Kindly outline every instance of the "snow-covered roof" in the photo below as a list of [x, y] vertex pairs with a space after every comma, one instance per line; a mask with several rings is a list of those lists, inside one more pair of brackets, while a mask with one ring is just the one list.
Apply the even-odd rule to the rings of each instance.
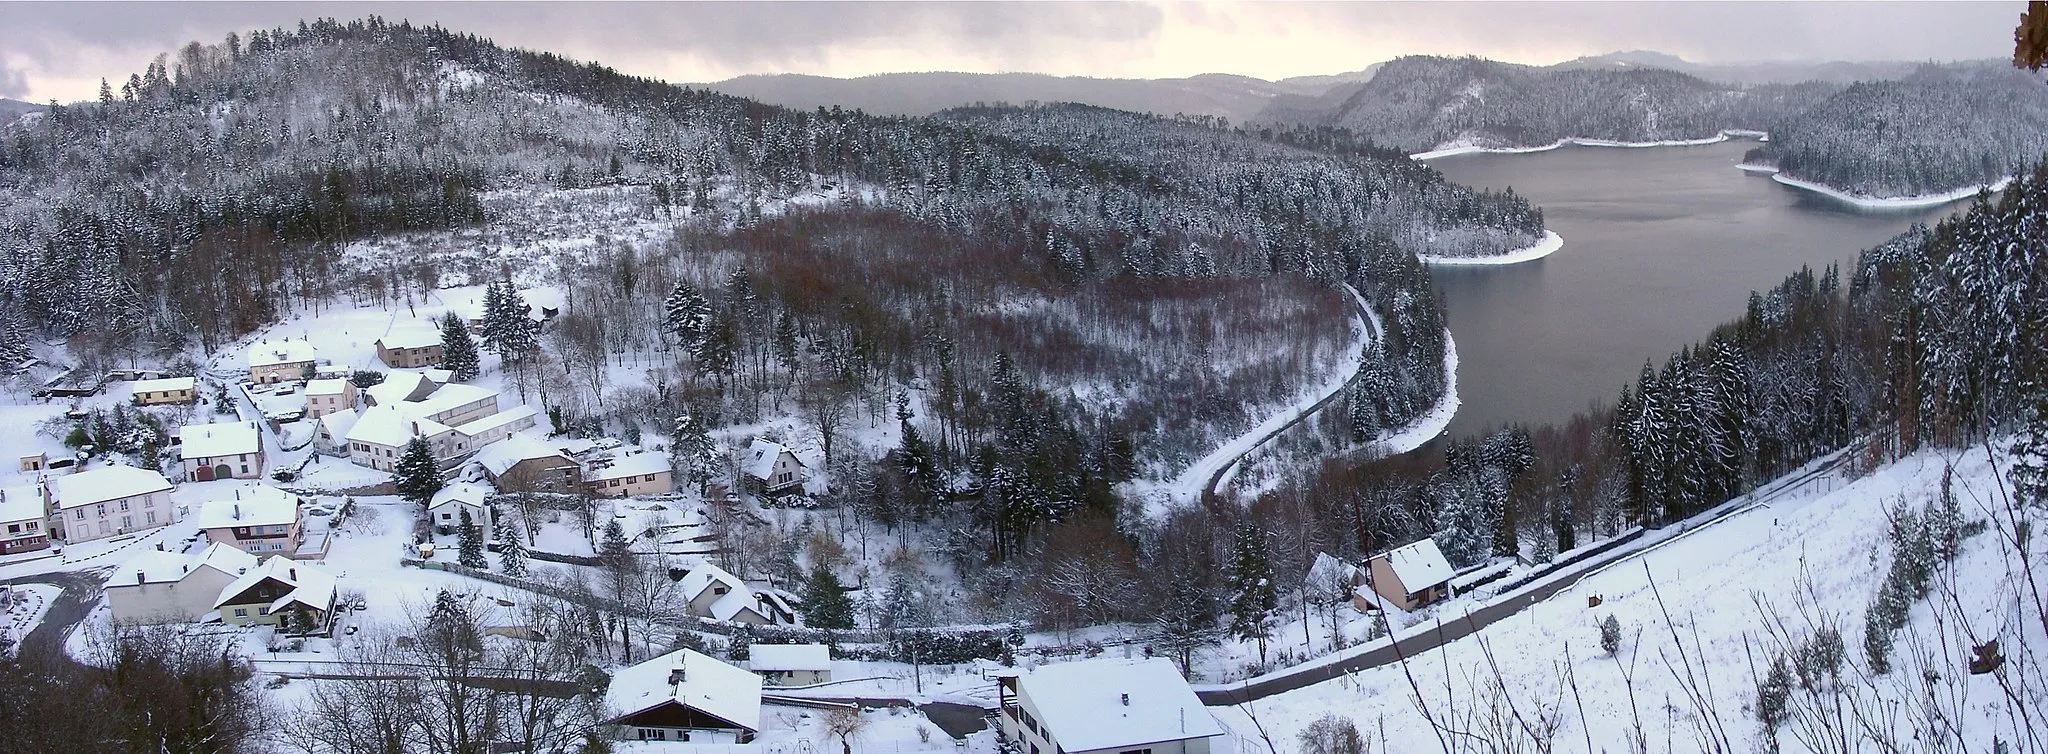
[[351, 442], [364, 442], [387, 447], [403, 447], [417, 434], [427, 437], [433, 437], [450, 430], [446, 426], [428, 419], [413, 419], [394, 406], [377, 406], [366, 410], [346, 432], [345, 439]]
[[329, 437], [339, 439], [344, 439], [357, 423], [362, 414], [361, 410], [353, 408], [347, 408], [323, 414], [319, 419]]
[[1335, 586], [1343, 590], [1349, 590], [1359, 569], [1354, 565], [1323, 552], [1319, 552], [1303, 582], [1312, 590], [1325, 591]]
[[665, 453], [638, 452], [629, 455], [591, 460], [591, 470], [586, 473], [585, 479], [589, 481], [604, 480], [667, 472], [671, 470], [669, 460]]
[[230, 576], [239, 576], [258, 564], [256, 557], [231, 546], [215, 542], [198, 553], [188, 555], [152, 549], [143, 550], [123, 562], [108, 578], [109, 585], [116, 586], [135, 584], [135, 575], [141, 573], [143, 583], [167, 583], [180, 581], [190, 573], [207, 566]]
[[1128, 660], [1104, 658], [1046, 665], [1018, 677], [1018, 689], [1037, 708], [1041, 722], [1061, 748], [1068, 751], [1091, 751], [1222, 735], [1221, 728], [1169, 659]]
[[508, 410], [486, 416], [455, 427], [457, 431], [473, 437], [537, 415], [537, 410], [529, 406], [521, 405]]
[[273, 579], [292, 587], [291, 591], [271, 602], [269, 608], [273, 613], [295, 601], [323, 611], [330, 609], [334, 600], [336, 581], [332, 575], [316, 567], [281, 556], [274, 555], [262, 562], [259, 567], [249, 569], [224, 588], [213, 604], [213, 608], [220, 608], [266, 578]]
[[158, 472], [129, 466], [105, 466], [55, 478], [53, 485], [59, 508], [65, 509], [156, 492], [168, 492], [171, 488], [169, 481]]
[[261, 444], [259, 434], [253, 423], [236, 422], [232, 423], [189, 425], [180, 428], [181, 444], [180, 457], [186, 459], [196, 459], [261, 453]]
[[423, 348], [442, 345], [442, 337], [438, 330], [422, 326], [409, 326], [397, 328], [377, 340], [385, 349], [415, 348]]
[[558, 458], [567, 464], [576, 463], [561, 452], [529, 434], [513, 434], [505, 440], [487, 445], [472, 461], [486, 469], [494, 476], [504, 474], [521, 461], [539, 458]]
[[1412, 593], [1433, 586], [1448, 582], [1456, 573], [1433, 540], [1426, 538], [1388, 552], [1384, 556], [1405, 589]]
[[427, 368], [421, 370], [421, 374], [433, 382], [445, 384], [453, 381], [453, 371], [445, 368]]
[[333, 378], [329, 379], [317, 379], [306, 382], [304, 393], [309, 396], [317, 396], [340, 395], [345, 393], [349, 384], [347, 379], [341, 378]]
[[236, 489], [232, 497], [207, 501], [202, 507], [198, 517], [198, 527], [202, 529], [289, 525], [298, 521], [301, 499], [296, 495], [265, 484]]
[[491, 491], [489, 487], [469, 482], [461, 482], [445, 486], [431, 498], [427, 509], [431, 510], [453, 503], [459, 503], [481, 508]]
[[691, 650], [682, 649], [617, 671], [613, 676], [605, 696], [605, 705], [613, 719], [638, 713], [669, 702], [675, 702], [750, 731], [759, 729], [761, 680], [754, 674]]
[[457, 408], [467, 404], [498, 396], [497, 391], [484, 387], [455, 383], [438, 385], [429, 395], [417, 400], [400, 403], [399, 407], [417, 416], [426, 416]]
[[251, 345], [248, 352], [249, 367], [255, 368], [300, 362], [308, 362], [317, 360], [317, 350], [307, 341], [280, 340], [274, 342], [266, 341]]
[[[761, 439], [755, 439], [749, 448], [744, 465], [745, 472], [756, 479], [768, 480], [773, 472], [774, 464], [781, 454], [790, 452], [788, 448], [776, 443]], [[801, 459], [797, 459], [797, 464], [802, 465]], [[792, 452], [790, 457], [795, 458]]]
[[413, 372], [395, 372], [388, 375], [385, 380], [362, 391], [370, 404], [377, 405], [395, 405], [411, 400], [422, 399], [436, 390], [438, 386], [426, 375]]
[[0, 489], [0, 522], [14, 522], [43, 519], [45, 513], [44, 503], [38, 487], [33, 484]]
[[195, 389], [196, 381], [194, 377], [177, 377], [136, 381], [133, 387], [133, 393], [163, 392]]
[[767, 617], [759, 605], [758, 600], [750, 588], [737, 591], [731, 591], [714, 602], [707, 608], [711, 618], [722, 621], [733, 621], [743, 612], [751, 611], [758, 617], [763, 619]]
[[828, 646], [820, 644], [755, 644], [750, 647], [750, 666], [755, 671], [819, 671], [832, 669]]
[[752, 601], [751, 590], [743, 580], [719, 567], [707, 562], [692, 568], [678, 584], [679, 593], [685, 601], [693, 601], [715, 583], [729, 587], [728, 596], [735, 594], [746, 594], [748, 602]]

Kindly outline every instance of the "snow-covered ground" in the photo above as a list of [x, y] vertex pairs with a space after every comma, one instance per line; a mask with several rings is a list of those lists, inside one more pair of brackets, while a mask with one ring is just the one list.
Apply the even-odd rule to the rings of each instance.
[[[1938, 206], [1972, 198], [1986, 190], [1994, 192], [2002, 191], [2012, 180], [2009, 176], [1994, 183], [1961, 188], [1952, 191], [1913, 196], [1895, 197], [1876, 197], [1847, 192], [1821, 184], [1790, 177], [1780, 172], [1773, 171], [1772, 179], [1779, 183], [1814, 192], [1859, 208], [1875, 210], [1907, 210]], [[1740, 166], [1755, 172], [1764, 172], [1759, 166]]]
[[1542, 239], [1537, 243], [1529, 247], [1497, 255], [1473, 257], [1448, 257], [1428, 255], [1418, 255], [1418, 259], [1425, 264], [1443, 266], [1486, 265], [1499, 265], [1514, 264], [1543, 258], [1559, 250], [1563, 244], [1563, 238], [1553, 231], [1546, 230]]
[[[1492, 699], [1510, 700], [1522, 715], [1555, 721], [1557, 751], [1622, 751], [1637, 730], [1650, 742], [1670, 741], [1677, 750], [1694, 750], [1699, 726], [1719, 726], [1738, 751], [1763, 749], [1752, 710], [1757, 686], [1752, 672], [1777, 651], [1762, 622], [1777, 619], [1800, 641], [1818, 624], [1836, 624], [1849, 645], [1849, 682], [1862, 682], [1862, 616], [1887, 571], [1890, 549], [1886, 508], [1902, 498], [1917, 508], [1936, 498], [1945, 463], [1955, 464], [1955, 486], [1967, 519], [1983, 520], [1999, 505], [1993, 465], [1981, 451], [1916, 454], [1850, 483], [1785, 495], [1651, 547], [1587, 576], [1543, 602], [1433, 652], [1259, 701], [1251, 706], [1217, 710], [1234, 734], [1250, 738], [1263, 726], [1282, 752], [1297, 750], [1296, 732], [1328, 713], [1348, 718], [1375, 740], [1384, 729], [1386, 752], [1438, 751], [1441, 746], [1419, 707], [1426, 706], [1439, 723], [1484, 729], [1472, 715], [1496, 708]], [[1966, 540], [1946, 582], [1955, 590], [1940, 618], [1952, 630], [1965, 623], [1972, 637], [2001, 639], [2008, 657], [2031, 657], [2030, 683], [2038, 681], [2047, 637], [2026, 596], [2045, 588], [2016, 570], [2019, 557], [1995, 530]], [[1968, 715], [1958, 721], [1970, 750], [1989, 750], [1992, 735], [2013, 738], [1997, 678], [1962, 673], [1969, 646], [1937, 643], [1935, 610], [1923, 600], [1897, 639], [1901, 665], [1917, 645], [1934, 651], [1937, 693], [1957, 696]], [[1602, 653], [1596, 623], [1610, 615], [1618, 619], [1625, 635], [1617, 658]], [[1875, 681], [1881, 688], [1919, 684], [1923, 674], [1904, 669]], [[2048, 705], [2048, 691], [2032, 686], [2022, 690], [2023, 704]], [[2035, 537], [2026, 558], [2048, 556], [2048, 544]], [[1780, 737], [1788, 751], [1803, 750], [1790, 734]], [[1686, 700], [1696, 690], [1709, 713]], [[1457, 616], [1438, 612], [1445, 624]]]

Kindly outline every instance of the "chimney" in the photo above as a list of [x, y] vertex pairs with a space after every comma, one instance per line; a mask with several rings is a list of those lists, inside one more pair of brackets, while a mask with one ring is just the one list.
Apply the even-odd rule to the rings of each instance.
[[1127, 692], [1120, 695], [1120, 700], [1122, 705], [1128, 707], [1130, 704], [1130, 696]]
[[136, 573], [137, 581], [138, 586], [146, 583], [146, 574], [142, 571], [138, 570]]
[[289, 580], [296, 582], [296, 571], [295, 567], [291, 567], [293, 568], [288, 568], [288, 576]]
[[679, 685], [686, 679], [686, 667], [680, 665], [670, 671], [668, 683], [672, 686]]
[[239, 521], [240, 517], [239, 508], [239, 504], [237, 503], [233, 505], [232, 516], [233, 520]]

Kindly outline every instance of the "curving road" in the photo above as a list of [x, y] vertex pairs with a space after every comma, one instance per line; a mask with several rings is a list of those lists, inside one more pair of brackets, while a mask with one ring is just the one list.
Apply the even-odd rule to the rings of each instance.
[[88, 615], [102, 597], [102, 580], [98, 572], [81, 570], [30, 575], [0, 581], [7, 584], [49, 584], [61, 587], [62, 591], [50, 604], [42, 618], [22, 640], [22, 649], [27, 650], [32, 648], [54, 650], [55, 656], [70, 657], [63, 649], [72, 629]]

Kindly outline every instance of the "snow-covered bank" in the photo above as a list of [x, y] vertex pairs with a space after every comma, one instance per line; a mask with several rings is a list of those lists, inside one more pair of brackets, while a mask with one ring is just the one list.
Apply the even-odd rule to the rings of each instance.
[[1418, 259], [1427, 265], [1453, 266], [1507, 265], [1530, 261], [1547, 256], [1561, 248], [1563, 240], [1556, 232], [1546, 230], [1543, 239], [1532, 246], [1498, 255], [1471, 257], [1448, 257], [1428, 255], [1418, 255]]
[[1745, 138], [1760, 141], [1769, 141], [1766, 132], [1729, 128], [1712, 137], [1686, 140], [1665, 140], [1642, 142], [1629, 142], [1599, 139], [1575, 138], [1563, 139], [1548, 145], [1529, 147], [1493, 147], [1465, 144], [1453, 144], [1441, 145], [1436, 149], [1410, 155], [1411, 159], [1422, 161], [1455, 155], [1479, 153], [1500, 154], [1519, 154], [1549, 151], [1568, 145], [1590, 147], [1641, 148], [1708, 145], [1727, 141], [1733, 138]]
[[1370, 448], [1375, 457], [1386, 457], [1413, 451], [1443, 433], [1448, 427], [1461, 404], [1457, 388], [1457, 381], [1459, 360], [1455, 341], [1447, 330], [1445, 336], [1445, 389], [1438, 402], [1428, 411], [1406, 426], [1383, 435], [1371, 443]]
[[1814, 192], [1860, 208], [1880, 210], [1897, 209], [1917, 209], [1937, 206], [1971, 198], [1988, 189], [1993, 192], [2002, 191], [2011, 181], [2010, 176], [1994, 183], [1962, 188], [1947, 192], [1905, 197], [1875, 197], [1847, 192], [1814, 182], [1789, 177], [1782, 173], [1773, 171], [1772, 179], [1785, 185]]

